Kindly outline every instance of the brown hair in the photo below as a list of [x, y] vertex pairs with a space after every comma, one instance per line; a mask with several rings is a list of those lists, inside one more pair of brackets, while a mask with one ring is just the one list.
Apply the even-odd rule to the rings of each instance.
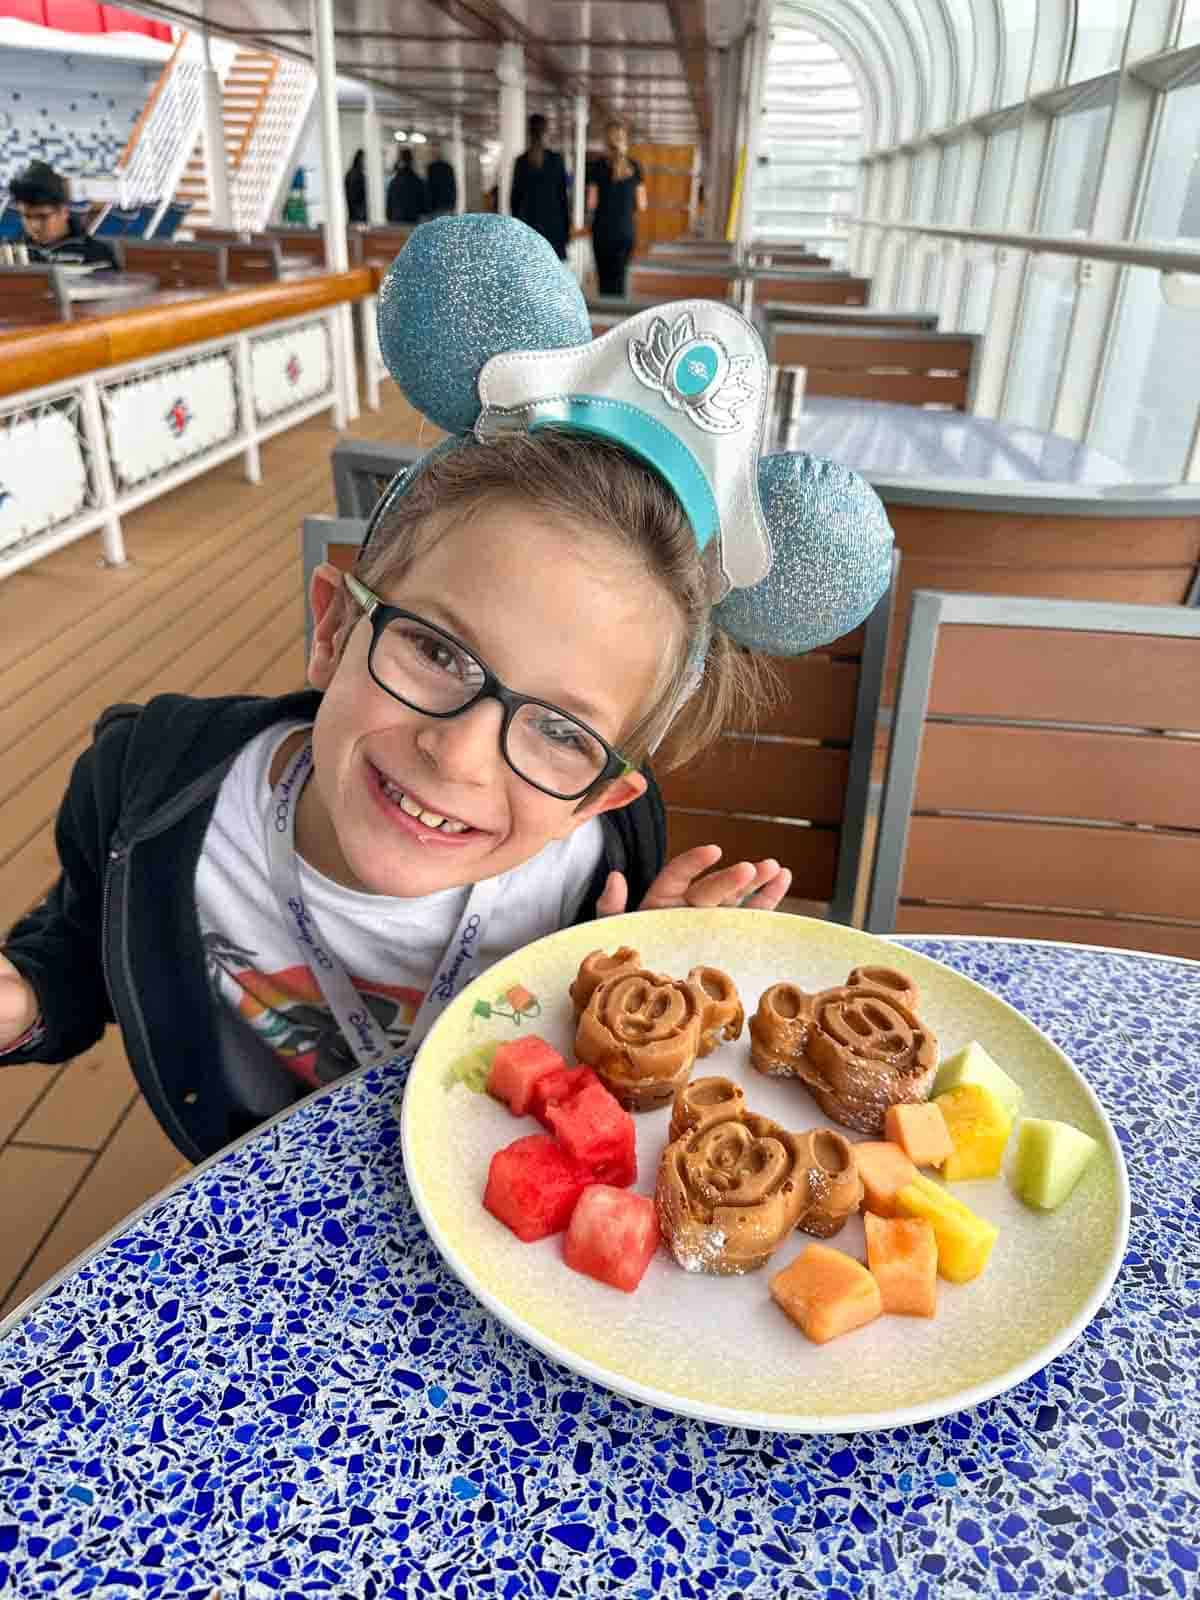
[[[547, 428], [535, 434], [513, 432], [483, 443], [470, 437], [453, 449], [430, 458], [376, 529], [354, 572], [372, 589], [401, 577], [451, 527], [497, 499], [519, 499], [568, 528], [593, 530], [647, 570], [671, 601], [680, 623], [675, 651], [666, 657], [652, 703], [621, 736], [618, 748], [637, 765], [670, 727], [655, 755], [655, 768], [664, 771], [683, 764], [730, 728], [751, 729], [757, 714], [777, 698], [777, 680], [765, 659], [751, 655], [708, 624], [715, 548], [703, 560], [682, 506], [664, 480], [614, 443]], [[703, 673], [698, 688], [680, 705], [688, 681], [701, 663]], [[343, 592], [341, 625], [350, 620], [349, 601]]]

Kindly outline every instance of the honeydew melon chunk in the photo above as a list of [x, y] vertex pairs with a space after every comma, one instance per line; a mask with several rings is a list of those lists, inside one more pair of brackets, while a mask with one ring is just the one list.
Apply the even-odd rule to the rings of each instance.
[[932, 1090], [932, 1096], [937, 1096], [950, 1089], [966, 1083], [978, 1084], [988, 1089], [1005, 1110], [1010, 1121], [1014, 1120], [1019, 1112], [1023, 1096], [1022, 1088], [998, 1065], [978, 1042], [973, 1041], [940, 1064]]
[[1072, 1125], [1049, 1119], [1025, 1118], [1019, 1123], [1012, 1182], [1015, 1192], [1028, 1205], [1046, 1210], [1056, 1209], [1070, 1194], [1098, 1148], [1098, 1142]]

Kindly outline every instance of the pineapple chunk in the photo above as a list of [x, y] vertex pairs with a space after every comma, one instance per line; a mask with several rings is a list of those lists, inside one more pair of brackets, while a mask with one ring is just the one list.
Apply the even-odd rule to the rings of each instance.
[[1000, 1173], [1004, 1149], [1011, 1130], [1011, 1120], [1004, 1108], [990, 1090], [978, 1083], [964, 1083], [938, 1096], [934, 1103], [942, 1112], [954, 1150], [942, 1164], [941, 1173], [946, 1182], [995, 1177]]
[[1023, 1090], [1008, 1074], [1004, 1072], [978, 1042], [973, 1041], [942, 1063], [938, 1070], [932, 1091], [935, 1096], [965, 1083], [979, 1084], [990, 1090], [1004, 1108], [1010, 1120], [1016, 1117], [1020, 1109]]
[[917, 1179], [897, 1193], [896, 1204], [900, 1215], [927, 1219], [931, 1223], [937, 1245], [939, 1274], [950, 1281], [958, 1283], [967, 1282], [979, 1275], [986, 1264], [998, 1235], [997, 1229], [928, 1177], [919, 1174]]

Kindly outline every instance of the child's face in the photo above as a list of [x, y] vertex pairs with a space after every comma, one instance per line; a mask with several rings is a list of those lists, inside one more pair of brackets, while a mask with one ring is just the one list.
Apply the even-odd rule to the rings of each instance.
[[[544, 795], [511, 770], [499, 749], [503, 710], [498, 700], [483, 700], [455, 718], [440, 720], [411, 710], [377, 685], [367, 669], [372, 625], [360, 613], [338, 660], [332, 603], [341, 579], [333, 568], [323, 567], [313, 576], [312, 599], [315, 628], [308, 678], [325, 693], [313, 729], [315, 771], [301, 802], [296, 835], [302, 855], [321, 871], [352, 887], [396, 897], [413, 897], [495, 876], [516, 866], [602, 811], [626, 805], [645, 791], [645, 780], [636, 772], [617, 780], [584, 804]], [[646, 708], [680, 625], [668, 598], [638, 567], [598, 536], [582, 541], [516, 501], [479, 507], [465, 524], [454, 525], [397, 581], [379, 585], [380, 597], [440, 626], [467, 644], [507, 686], [574, 712], [614, 746]], [[423, 811], [468, 826], [450, 833], [412, 816], [396, 801], [399, 792]]]

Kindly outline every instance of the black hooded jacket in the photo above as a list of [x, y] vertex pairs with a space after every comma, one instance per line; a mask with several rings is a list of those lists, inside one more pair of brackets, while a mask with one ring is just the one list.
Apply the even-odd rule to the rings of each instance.
[[[92, 744], [77, 761], [57, 822], [56, 841], [63, 872], [44, 901], [14, 926], [2, 950], [38, 993], [43, 1027], [26, 1047], [0, 1054], [0, 1067], [25, 1061], [62, 1062], [93, 1046], [109, 1022], [119, 1023], [133, 1070], [148, 1103], [177, 1147], [193, 1161], [210, 1155], [255, 1125], [256, 1119], [233, 1099], [219, 1066], [218, 1043], [195, 902], [195, 872], [222, 779], [246, 743], [275, 723], [314, 720], [321, 696], [309, 690], [280, 698], [235, 697], [208, 700], [165, 694], [143, 706], [117, 705], [100, 718]], [[665, 860], [665, 822], [661, 799], [652, 779], [647, 794], [626, 808], [602, 814], [606, 850], [577, 918], [590, 921], [610, 870], [627, 875], [630, 905], [637, 906]]]

